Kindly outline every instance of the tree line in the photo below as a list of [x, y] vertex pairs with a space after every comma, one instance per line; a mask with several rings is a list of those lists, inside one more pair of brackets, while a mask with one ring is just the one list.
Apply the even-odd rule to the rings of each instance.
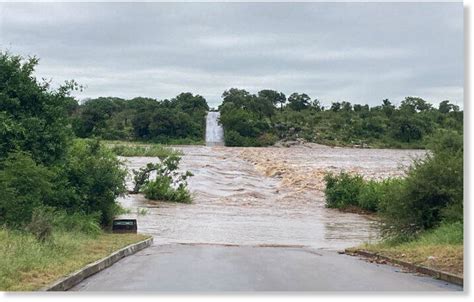
[[463, 111], [456, 105], [447, 100], [441, 102], [437, 108], [419, 97], [406, 97], [399, 106], [395, 106], [388, 99], [384, 99], [380, 105], [371, 107], [367, 105], [355, 104], [345, 101], [341, 102], [334, 102], [328, 107], [323, 107], [318, 99], [312, 99], [305, 93], [293, 93], [288, 98], [281, 92], [273, 90], [261, 90], [256, 94], [252, 94], [245, 90], [233, 88], [224, 92], [222, 96], [223, 101], [219, 108], [221, 115], [221, 122], [224, 128], [225, 142], [227, 146], [265, 146], [274, 144], [278, 140], [289, 140], [301, 138], [311, 142], [329, 145], [348, 146], [358, 145], [362, 146], [400, 148], [425, 148], [427, 139], [436, 129], [448, 129], [463, 133]]
[[[293, 140], [299, 138], [312, 142], [336, 146], [359, 146], [401, 148], [426, 148], [426, 139], [437, 129], [448, 129], [463, 133], [463, 111], [456, 105], [447, 100], [441, 102], [437, 108], [419, 97], [407, 97], [397, 106], [387, 99], [382, 100], [380, 105], [374, 106], [351, 103], [347, 101], [335, 102], [325, 108], [318, 99], [313, 99], [305, 93], [293, 93], [287, 98], [284, 93], [273, 90], [261, 90], [256, 95], [242, 89], [232, 88], [225, 91], [222, 96], [223, 102], [218, 108], [221, 113], [220, 122], [224, 126], [225, 145], [230, 146], [269, 146], [280, 140]], [[77, 137], [85, 138], [96, 137], [109, 140], [123, 140], [178, 144], [203, 143], [205, 128], [205, 117], [209, 107], [204, 97], [187, 92], [170, 99], [161, 100], [139, 97], [127, 100], [113, 97], [103, 97], [87, 100], [82, 104], [72, 104], [68, 109], [72, 127]]]
[[164, 143], [190, 143], [203, 141], [205, 126], [205, 117], [209, 108], [205, 99], [201, 96], [188, 93], [182, 93], [174, 98], [160, 101], [150, 98], [137, 97], [129, 100], [113, 97], [103, 97], [87, 100], [81, 105], [77, 104], [70, 112], [72, 128], [77, 136], [81, 138], [97, 137], [108, 140], [126, 140], [149, 141]]

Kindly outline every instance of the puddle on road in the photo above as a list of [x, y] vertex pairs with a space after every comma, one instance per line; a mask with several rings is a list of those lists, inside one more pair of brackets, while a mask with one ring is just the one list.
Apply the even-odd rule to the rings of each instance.
[[[362, 215], [341, 212], [324, 207], [324, 195], [321, 191], [321, 178], [314, 177], [321, 174], [323, 170], [334, 170], [343, 169], [354, 170], [373, 178], [400, 175], [400, 165], [408, 164], [413, 156], [422, 155], [422, 151], [366, 150], [342, 149], [260, 148], [236, 148], [192, 146], [179, 148], [184, 152], [180, 169], [192, 171], [195, 176], [189, 179], [189, 187], [194, 196], [193, 204], [185, 204], [151, 201], [147, 200], [141, 195], [129, 195], [119, 199], [123, 206], [132, 209], [132, 213], [125, 216], [137, 218], [139, 232], [153, 234], [156, 243], [201, 243], [251, 245], [269, 244], [292, 245], [303, 245], [315, 248], [340, 249], [377, 239], [377, 231], [376, 222]], [[128, 169], [137, 169], [158, 159], [143, 157], [125, 158]], [[270, 166], [280, 170], [279, 177], [269, 177], [265, 170]], [[136, 208], [147, 208], [147, 215], [136, 215]], [[129, 180], [128, 187], [133, 187]]]

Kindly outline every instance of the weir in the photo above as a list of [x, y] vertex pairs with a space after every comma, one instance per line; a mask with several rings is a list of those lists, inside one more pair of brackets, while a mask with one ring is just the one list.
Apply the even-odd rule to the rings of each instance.
[[224, 133], [222, 125], [219, 124], [219, 121], [220, 113], [211, 111], [212, 112], [208, 112], [206, 119], [206, 135], [205, 139], [206, 143], [206, 146], [224, 146]]

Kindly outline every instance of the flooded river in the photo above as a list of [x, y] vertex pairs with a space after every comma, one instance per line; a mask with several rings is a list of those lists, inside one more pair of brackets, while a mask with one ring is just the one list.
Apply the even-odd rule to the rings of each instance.
[[[381, 178], [403, 174], [403, 167], [407, 165], [416, 157], [424, 155], [424, 151], [392, 150], [352, 149], [319, 147], [265, 148], [230, 148], [222, 147], [188, 146], [179, 148], [184, 154], [181, 163], [182, 170], [190, 170], [195, 176], [190, 179], [189, 187], [194, 197], [192, 204], [185, 204], [149, 201], [141, 195], [129, 195], [119, 199], [123, 206], [130, 209], [131, 213], [124, 216], [138, 218], [139, 232], [153, 234], [156, 243], [197, 243], [247, 245], [299, 245], [315, 248], [340, 249], [376, 239], [378, 235], [375, 221], [369, 217], [325, 208], [322, 177], [325, 171], [335, 171], [344, 170], [358, 172], [370, 178]], [[158, 159], [142, 157], [124, 158], [128, 169], [136, 169]], [[147, 208], [147, 215], [137, 215], [137, 208]]]

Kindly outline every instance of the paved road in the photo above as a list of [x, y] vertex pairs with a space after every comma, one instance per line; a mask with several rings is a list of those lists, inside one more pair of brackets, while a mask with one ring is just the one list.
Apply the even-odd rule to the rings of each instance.
[[402, 272], [391, 266], [368, 263], [355, 257], [340, 255], [334, 251], [322, 250], [294, 247], [267, 247], [204, 245], [155, 245], [122, 260], [111, 267], [89, 278], [72, 289], [82, 291], [179, 291], [202, 292], [231, 291], [455, 291], [463, 288], [427, 277]]

